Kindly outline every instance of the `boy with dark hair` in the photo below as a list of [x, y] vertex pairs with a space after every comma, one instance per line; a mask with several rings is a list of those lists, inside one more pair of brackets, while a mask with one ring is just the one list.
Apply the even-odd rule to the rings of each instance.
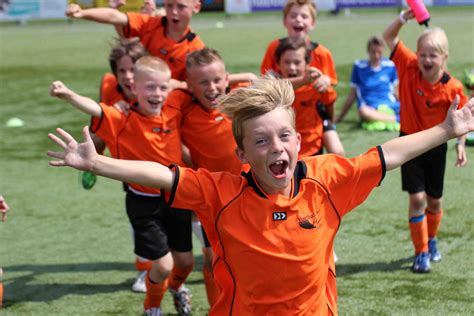
[[314, 315], [337, 314], [337, 305], [327, 296], [334, 292], [327, 288], [329, 274], [335, 275], [329, 265], [334, 240], [342, 217], [364, 201], [370, 193], [382, 180], [386, 171], [392, 169], [449, 139], [474, 130], [474, 98], [462, 110], [456, 110], [460, 98], [455, 99], [444, 122], [428, 130], [387, 142], [351, 159], [331, 154], [311, 157], [298, 161], [299, 135], [296, 131], [292, 104], [294, 100], [293, 88], [287, 80], [264, 79], [256, 81], [251, 87], [233, 90], [222, 100], [221, 110], [232, 118], [233, 134], [238, 147], [237, 154], [242, 163], [250, 163], [251, 171], [239, 176], [224, 172], [213, 173], [203, 169], [195, 170], [175, 166], [170, 168], [154, 162], [123, 161], [96, 154], [86, 126], [83, 130], [84, 143], [79, 144], [74, 138], [62, 129], [56, 129], [60, 136], [48, 135], [62, 150], [58, 152], [48, 151], [48, 156], [52, 157], [51, 166], [68, 166], [83, 170], [90, 170], [100, 175], [123, 181], [161, 188], [171, 193], [168, 202], [175, 207], [192, 208], [201, 220], [212, 244], [215, 255], [213, 271], [220, 293], [219, 299], [210, 311], [210, 315], [310, 314]]

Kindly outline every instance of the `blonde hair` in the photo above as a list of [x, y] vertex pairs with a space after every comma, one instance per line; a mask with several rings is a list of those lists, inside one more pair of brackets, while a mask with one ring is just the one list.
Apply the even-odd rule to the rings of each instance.
[[417, 50], [420, 50], [421, 45], [426, 44], [430, 45], [436, 48], [438, 52], [448, 57], [449, 51], [449, 45], [447, 36], [444, 30], [438, 27], [425, 30], [419, 37], [417, 41]]
[[292, 85], [287, 79], [277, 79], [271, 76], [266, 76], [257, 80], [250, 86], [233, 90], [220, 100], [220, 111], [232, 119], [232, 129], [235, 141], [239, 148], [243, 149], [243, 142], [244, 134], [243, 125], [245, 121], [263, 115], [276, 109], [283, 109], [289, 113], [292, 125], [295, 129], [295, 114], [292, 105], [295, 97]]
[[220, 62], [224, 64], [223, 60], [219, 53], [214, 49], [207, 47], [190, 53], [186, 57], [186, 71], [188, 71], [192, 68], [196, 66], [206, 66], [211, 64], [215, 62]]
[[143, 74], [148, 73], [162, 73], [166, 75], [171, 78], [171, 72], [169, 67], [166, 62], [161, 59], [157, 57], [151, 56], [143, 56], [137, 60], [134, 66], [134, 74], [135, 78]]
[[313, 21], [316, 21], [317, 12], [317, 8], [315, 3], [311, 0], [288, 0], [283, 9], [283, 16], [285, 20], [287, 16], [292, 7], [295, 5], [303, 6], [306, 5], [309, 7], [310, 11]]

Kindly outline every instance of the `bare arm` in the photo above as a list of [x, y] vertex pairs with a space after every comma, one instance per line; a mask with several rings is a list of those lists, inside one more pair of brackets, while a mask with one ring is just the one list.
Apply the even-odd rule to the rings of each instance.
[[341, 122], [351, 107], [354, 102], [356, 98], [356, 91], [355, 87], [351, 87], [348, 95], [339, 114], [336, 119], [336, 123], [337, 123]]
[[69, 17], [76, 18], [91, 20], [100, 23], [110, 24], [118, 26], [126, 26], [128, 23], [128, 18], [126, 14], [112, 8], [101, 8], [81, 9], [79, 5], [75, 4], [68, 5], [65, 15]]
[[242, 82], [250, 82], [255, 80], [258, 79], [258, 76], [250, 72], [246, 73], [233, 73], [228, 75], [229, 83], [231, 85], [236, 84]]
[[102, 113], [102, 110], [99, 104], [93, 100], [87, 97], [82, 96], [76, 93], [68, 88], [60, 81], [54, 81], [50, 87], [50, 95], [66, 101], [79, 110], [89, 115], [96, 117], [100, 117]]
[[[392, 52], [394, 49], [399, 41], [398, 34], [402, 27], [409, 19], [413, 19], [415, 17], [413, 12], [410, 10], [406, 10], [408, 11], [402, 11], [402, 12], [399, 17], [398, 17], [385, 29], [383, 33], [383, 37], [387, 45], [390, 49]], [[402, 22], [402, 19], [406, 21]]]
[[459, 96], [456, 97], [448, 112], [445, 121], [438, 125], [429, 129], [416, 133], [388, 141], [381, 146], [384, 153], [385, 161], [387, 170], [391, 170], [433, 148], [446, 142], [450, 139], [464, 135], [470, 131], [474, 130], [474, 98], [469, 100], [461, 110], [456, 109], [459, 103]]
[[90, 171], [98, 175], [125, 182], [137, 183], [145, 186], [161, 188], [170, 192], [174, 179], [174, 172], [165, 166], [155, 162], [124, 160], [116, 159], [97, 154], [87, 126], [85, 126], [82, 131], [84, 140], [84, 143], [79, 143], [67, 132], [59, 128], [56, 130], [60, 137], [50, 133], [48, 137], [63, 149], [58, 152], [50, 151], [46, 152], [48, 156], [56, 159], [49, 162], [50, 166], [59, 167], [68, 166], [79, 170]]

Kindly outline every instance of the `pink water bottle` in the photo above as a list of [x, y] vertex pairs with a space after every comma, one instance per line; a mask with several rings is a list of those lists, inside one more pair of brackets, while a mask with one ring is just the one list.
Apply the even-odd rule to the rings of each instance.
[[430, 15], [422, 0], [407, 0], [408, 5], [414, 13], [417, 21], [420, 25], [424, 24], [427, 28], [428, 27], [428, 23], [430, 19]]

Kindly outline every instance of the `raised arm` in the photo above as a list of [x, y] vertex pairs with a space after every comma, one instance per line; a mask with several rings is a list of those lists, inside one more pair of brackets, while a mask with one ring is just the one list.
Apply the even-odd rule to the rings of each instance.
[[59, 167], [66, 166], [80, 170], [93, 172], [95, 174], [124, 182], [135, 183], [147, 186], [159, 188], [170, 191], [174, 180], [174, 172], [165, 166], [154, 162], [113, 159], [102, 155], [97, 154], [87, 126], [82, 130], [84, 141], [83, 143], [79, 143], [67, 132], [59, 128], [56, 130], [60, 137], [51, 133], [47, 136], [63, 149], [59, 152], [51, 151], [46, 152], [48, 156], [56, 159], [49, 162], [50, 166]]
[[385, 29], [383, 33], [383, 37], [387, 45], [390, 49], [392, 51], [393, 51], [399, 41], [398, 35], [400, 30], [405, 23], [409, 20], [414, 18], [415, 17], [414, 13], [410, 10], [406, 10], [408, 11], [403, 11], [401, 12], [399, 17], [398, 17]]
[[102, 113], [102, 110], [99, 104], [93, 100], [87, 97], [81, 96], [65, 86], [61, 81], [54, 81], [50, 87], [50, 95], [66, 101], [79, 110], [89, 115], [96, 117], [100, 117]]
[[341, 122], [349, 110], [356, 99], [356, 91], [355, 87], [351, 87], [346, 99], [340, 112], [335, 121], [337, 123]]
[[460, 110], [456, 110], [460, 99], [457, 95], [447, 114], [445, 121], [438, 125], [429, 129], [416, 133], [394, 139], [387, 142], [382, 145], [387, 170], [393, 169], [433, 148], [446, 142], [450, 139], [464, 135], [470, 131], [474, 131], [474, 98], [470, 99]]
[[126, 14], [112, 8], [101, 8], [81, 9], [79, 5], [75, 4], [69, 4], [65, 13], [68, 17], [91, 20], [96, 22], [115, 25], [118, 26], [124, 26], [128, 24], [128, 18]]

